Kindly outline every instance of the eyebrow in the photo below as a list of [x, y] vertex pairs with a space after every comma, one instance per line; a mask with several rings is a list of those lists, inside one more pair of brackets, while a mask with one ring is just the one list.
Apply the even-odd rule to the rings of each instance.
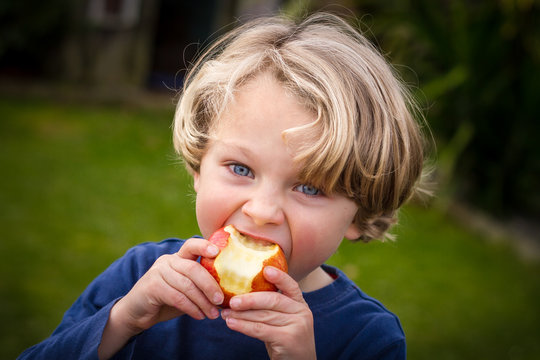
[[231, 149], [235, 150], [239, 152], [243, 155], [248, 158], [253, 158], [253, 152], [248, 149], [247, 147], [237, 144], [236, 142], [226, 141], [219, 139], [215, 139], [213, 140], [216, 145], [218, 145], [227, 149]]

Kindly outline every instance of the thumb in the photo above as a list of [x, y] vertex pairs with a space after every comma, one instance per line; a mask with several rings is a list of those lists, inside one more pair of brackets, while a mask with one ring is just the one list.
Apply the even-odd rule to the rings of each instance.
[[265, 279], [275, 285], [283, 294], [292, 299], [299, 302], [304, 302], [304, 299], [302, 293], [298, 284], [295, 280], [286, 273], [274, 267], [270, 266], [266, 266], [263, 271]]
[[219, 252], [219, 248], [207, 240], [198, 238], [192, 238], [187, 240], [177, 253], [177, 255], [184, 259], [195, 260], [200, 256], [211, 258], [216, 257]]

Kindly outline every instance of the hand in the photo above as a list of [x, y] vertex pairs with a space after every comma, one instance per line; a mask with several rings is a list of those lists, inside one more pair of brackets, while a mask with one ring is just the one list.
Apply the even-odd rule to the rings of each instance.
[[159, 257], [148, 271], [144, 274], [127, 294], [115, 304], [111, 310], [98, 352], [100, 359], [108, 358], [115, 353], [133, 336], [151, 327], [157, 323], [168, 320], [186, 314], [196, 319], [203, 319], [207, 317], [213, 319], [219, 317], [219, 312], [216, 306], [223, 301], [223, 293], [214, 278], [196, 261], [199, 256], [214, 257], [219, 253], [219, 249], [205, 239], [188, 239], [177, 253]]
[[304, 299], [297, 282], [287, 274], [275, 268], [268, 266], [264, 270], [264, 275], [266, 279], [274, 284], [282, 292], [257, 292], [233, 297], [230, 302], [231, 309], [223, 310], [222, 315], [230, 329], [237, 331], [265, 342], [268, 353], [271, 359], [316, 359], [312, 313]]
[[203, 319], [207, 317], [213, 319], [219, 317], [219, 312], [215, 305], [219, 305], [223, 299], [223, 295], [217, 283], [212, 277], [196, 260], [199, 256], [214, 257], [220, 252], [217, 247], [202, 239], [188, 239], [177, 253], [160, 257], [147, 272], [134, 286], [130, 292], [117, 304], [123, 307], [124, 313], [134, 326], [142, 331], [159, 322], [168, 320], [181, 315], [186, 314], [196, 319]]

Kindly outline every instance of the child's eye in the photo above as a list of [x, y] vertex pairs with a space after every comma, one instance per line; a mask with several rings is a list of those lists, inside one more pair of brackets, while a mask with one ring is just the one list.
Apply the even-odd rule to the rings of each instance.
[[316, 196], [321, 194], [321, 191], [313, 186], [304, 184], [300, 184], [295, 187], [295, 190], [304, 193], [305, 195], [312, 196]]
[[234, 174], [241, 176], [253, 177], [252, 171], [247, 167], [243, 165], [237, 164], [233, 164], [229, 165], [229, 167]]

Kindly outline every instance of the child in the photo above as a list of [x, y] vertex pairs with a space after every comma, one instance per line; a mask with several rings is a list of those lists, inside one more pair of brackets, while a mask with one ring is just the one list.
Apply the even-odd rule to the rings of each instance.
[[[411, 115], [409, 97], [387, 63], [363, 36], [334, 15], [315, 14], [297, 25], [280, 17], [257, 20], [239, 28], [221, 38], [196, 62], [187, 77], [174, 120], [174, 144], [194, 178], [197, 219], [203, 238], [173, 239], [136, 246], [93, 281], [67, 313], [51, 337], [23, 353], [21, 358], [98, 358], [171, 359], [175, 358], [288, 359], [405, 359], [405, 338], [398, 319], [377, 301], [367, 296], [338, 269], [322, 264], [336, 251], [342, 239], [382, 239], [395, 220], [397, 209], [409, 198], [422, 171], [422, 142], [419, 128]], [[215, 257], [220, 251], [205, 239], [226, 224], [232, 224], [243, 233], [264, 238], [281, 246], [288, 260], [289, 274], [266, 266], [263, 276], [281, 291], [262, 292], [233, 297], [230, 309], [218, 311], [223, 295], [217, 283], [197, 261], [200, 256]]]

